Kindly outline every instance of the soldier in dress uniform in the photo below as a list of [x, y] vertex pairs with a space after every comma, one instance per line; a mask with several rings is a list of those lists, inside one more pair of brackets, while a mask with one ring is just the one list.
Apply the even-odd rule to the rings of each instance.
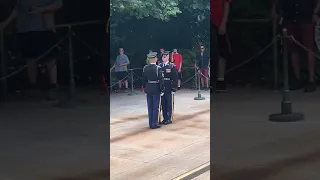
[[172, 123], [174, 106], [174, 93], [177, 89], [178, 83], [178, 72], [174, 64], [170, 62], [169, 63], [170, 52], [166, 50], [163, 54], [162, 59], [162, 63], [159, 64], [164, 74], [164, 86], [165, 86], [164, 90], [164, 94], [162, 97], [162, 105], [163, 119], [162, 124], [166, 125]]
[[149, 125], [151, 129], [154, 129], [162, 127], [158, 123], [159, 120], [161, 115], [161, 96], [163, 96], [164, 88], [164, 77], [163, 72], [160, 66], [156, 65], [157, 59], [157, 54], [156, 52], [152, 52], [147, 55], [150, 59], [150, 64], [144, 66], [143, 71], [143, 84], [144, 90], [147, 96], [148, 113], [149, 121]]

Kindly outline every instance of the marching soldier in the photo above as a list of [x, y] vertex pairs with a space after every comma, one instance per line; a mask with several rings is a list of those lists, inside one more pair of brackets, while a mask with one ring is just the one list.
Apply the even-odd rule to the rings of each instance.
[[143, 71], [143, 84], [144, 90], [147, 96], [148, 113], [149, 121], [149, 125], [151, 129], [154, 129], [162, 127], [158, 124], [161, 114], [161, 96], [163, 95], [164, 87], [164, 83], [163, 74], [162, 70], [160, 66], [156, 65], [157, 59], [157, 54], [156, 52], [152, 52], [147, 55], [148, 56], [150, 60], [150, 64], [144, 66]]
[[174, 102], [174, 92], [176, 91], [178, 84], [178, 72], [174, 64], [169, 62], [169, 57], [170, 51], [166, 51], [163, 53], [162, 60], [163, 61], [160, 65], [164, 74], [164, 86], [165, 86], [164, 90], [164, 94], [162, 97], [162, 103], [163, 119], [162, 124], [166, 125], [172, 123], [173, 118]]

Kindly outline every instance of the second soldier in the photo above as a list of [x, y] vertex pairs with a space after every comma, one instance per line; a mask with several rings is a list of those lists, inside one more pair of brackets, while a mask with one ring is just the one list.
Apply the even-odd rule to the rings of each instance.
[[163, 72], [164, 76], [164, 94], [161, 101], [162, 105], [163, 119], [162, 124], [166, 125], [172, 123], [173, 118], [174, 102], [174, 93], [177, 89], [178, 83], [178, 72], [174, 64], [169, 62], [169, 57], [170, 52], [169, 51], [165, 51], [162, 56], [162, 63], [159, 64]]

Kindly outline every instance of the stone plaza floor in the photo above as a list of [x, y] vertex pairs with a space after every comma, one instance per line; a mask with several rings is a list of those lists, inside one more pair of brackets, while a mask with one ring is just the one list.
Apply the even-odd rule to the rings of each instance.
[[291, 92], [294, 112], [301, 112], [305, 114], [305, 121], [288, 123], [277, 123], [268, 121], [268, 114], [280, 112], [281, 91], [264, 90], [256, 88], [232, 88], [229, 92], [211, 97], [212, 108], [211, 122], [213, 127], [211, 137], [213, 143], [212, 150], [211, 175], [213, 180], [313, 180], [320, 179], [320, 113], [319, 109], [320, 99], [320, 91], [308, 94], [301, 91]]
[[[180, 90], [175, 95], [175, 110], [173, 124], [168, 125], [154, 130], [149, 129], [147, 114], [146, 96], [142, 93], [134, 96], [128, 96], [125, 94], [116, 94], [111, 96], [110, 146], [111, 151], [110, 156], [111, 160], [110, 162], [111, 180], [125, 180], [129, 179], [150, 180], [170, 180], [205, 163], [210, 161], [210, 96], [209, 91], [201, 93], [206, 99], [197, 101], [193, 98], [197, 95], [197, 91], [192, 91]], [[205, 179], [209, 180], [211, 176], [206, 176]]]
[[[227, 93], [214, 95], [210, 97], [208, 92], [203, 92], [204, 101], [195, 101], [196, 92], [182, 90], [176, 94], [174, 123], [156, 130], [149, 130], [148, 125], [145, 94], [139, 92], [134, 97], [121, 93], [111, 93], [111, 107], [107, 106], [109, 99], [105, 96], [96, 95], [91, 97], [91, 103], [74, 108], [55, 108], [52, 103], [42, 101], [28, 102], [10, 102], [0, 105], [0, 180], [106, 180], [110, 158], [111, 174], [111, 180], [134, 179], [169, 180], [205, 163], [211, 158], [211, 173], [207, 172], [193, 179], [206, 180], [210, 179], [219, 180], [315, 180], [320, 179], [320, 115], [319, 107], [320, 91], [314, 93], [306, 94], [300, 91], [292, 92], [293, 111], [305, 113], [305, 121], [290, 123], [276, 123], [268, 121], [268, 114], [280, 112], [281, 91], [274, 91], [255, 88], [231, 88]], [[210, 155], [210, 139], [213, 144]], [[111, 118], [109, 116], [108, 108], [110, 108]], [[109, 147], [111, 151], [109, 156], [108, 151]], [[210, 136], [210, 124], [212, 128]]]

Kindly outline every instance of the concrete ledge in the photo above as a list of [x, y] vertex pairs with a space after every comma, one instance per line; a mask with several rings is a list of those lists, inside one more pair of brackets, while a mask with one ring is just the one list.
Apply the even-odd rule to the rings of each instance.
[[209, 162], [207, 163], [206, 163], [196, 168], [181, 175], [173, 179], [174, 180], [190, 180], [210, 170], [210, 162]]

